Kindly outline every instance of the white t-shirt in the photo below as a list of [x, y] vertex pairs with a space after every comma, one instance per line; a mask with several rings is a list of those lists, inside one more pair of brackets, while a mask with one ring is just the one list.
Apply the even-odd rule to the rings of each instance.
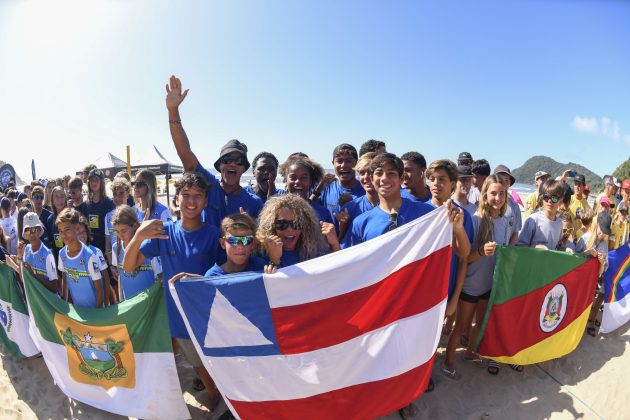
[[9, 238], [9, 247], [8, 251], [10, 255], [17, 255], [17, 246], [18, 238], [17, 229], [17, 225], [16, 221], [13, 217], [9, 216], [10, 217], [0, 219], [0, 224], [4, 232], [4, 235]]

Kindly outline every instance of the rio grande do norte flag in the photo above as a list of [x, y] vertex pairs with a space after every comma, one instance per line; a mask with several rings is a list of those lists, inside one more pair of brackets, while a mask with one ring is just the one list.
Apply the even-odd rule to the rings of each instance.
[[599, 266], [598, 260], [556, 251], [549, 251], [531, 248], [501, 246], [497, 248], [497, 257], [492, 290], [476, 349], [482, 356], [503, 363], [524, 365], [542, 362], [563, 356], [573, 351], [579, 343], [584, 331], [592, 304]]
[[178, 379], [160, 282], [130, 299], [106, 308], [78, 308], [60, 299], [41, 285], [30, 274], [25, 273], [25, 284], [29, 307], [31, 311], [34, 337], [41, 350], [47, 366], [56, 383], [64, 393], [70, 397], [106, 411], [126, 416], [149, 419], [175, 419], [190, 418]]
[[14, 357], [21, 358], [30, 357], [40, 353], [29, 333], [29, 317], [26, 303], [12, 271], [6, 264], [0, 265], [0, 324], [3, 326], [0, 329], [0, 340]]

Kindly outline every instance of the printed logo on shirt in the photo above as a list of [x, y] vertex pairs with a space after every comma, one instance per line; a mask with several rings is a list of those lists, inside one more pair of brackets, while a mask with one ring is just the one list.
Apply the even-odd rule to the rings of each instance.
[[99, 225], [99, 216], [97, 215], [90, 215], [88, 216], [89, 222], [89, 227], [92, 229], [98, 229]]
[[58, 248], [62, 248], [63, 246], [63, 242], [61, 239], [59, 234], [57, 233], [56, 232], [53, 236], [54, 238], [54, 242], [56, 247]]

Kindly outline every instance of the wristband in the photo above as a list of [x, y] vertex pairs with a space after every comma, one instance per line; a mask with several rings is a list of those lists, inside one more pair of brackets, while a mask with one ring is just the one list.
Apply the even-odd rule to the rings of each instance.
[[282, 266], [282, 262], [280, 259], [278, 264], [277, 264], [272, 261], [269, 261], [269, 265], [272, 267], [280, 268]]
[[176, 119], [178, 120], [169, 120], [169, 124], [181, 124], [181, 119]]

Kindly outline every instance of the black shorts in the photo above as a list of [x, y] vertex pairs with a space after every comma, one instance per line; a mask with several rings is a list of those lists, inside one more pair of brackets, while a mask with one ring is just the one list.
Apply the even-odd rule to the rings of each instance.
[[490, 296], [492, 290], [488, 290], [487, 292], [483, 294], [478, 296], [474, 296], [466, 293], [462, 291], [460, 293], [460, 299], [463, 301], [470, 303], [476, 303], [480, 300], [488, 300]]

